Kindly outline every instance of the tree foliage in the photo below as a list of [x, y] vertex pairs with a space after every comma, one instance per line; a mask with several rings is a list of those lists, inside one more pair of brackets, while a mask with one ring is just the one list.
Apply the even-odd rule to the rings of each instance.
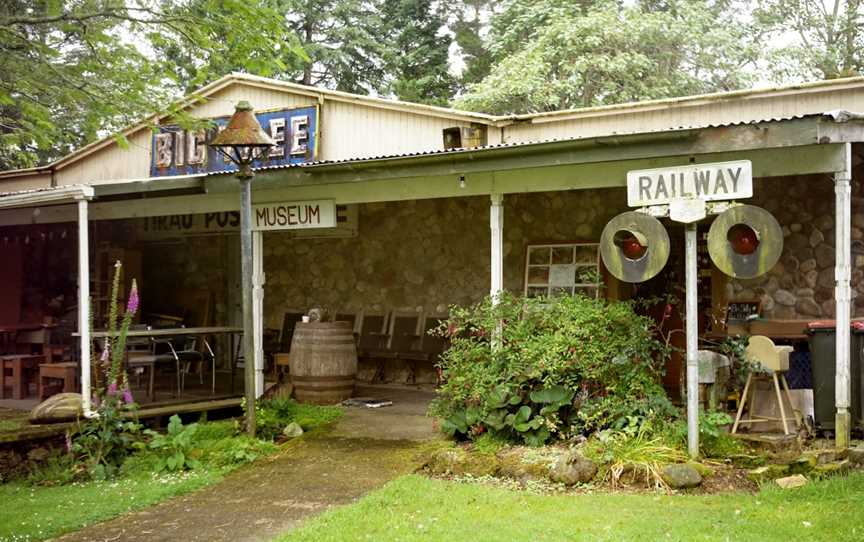
[[536, 2], [511, 1], [493, 22], [489, 47], [496, 59], [488, 77], [474, 86], [457, 102], [462, 107], [494, 113], [545, 111], [742, 88], [753, 79], [741, 68], [755, 61], [756, 51], [745, 23], [738, 21], [730, 4], [699, 0], [666, 2], [662, 4], [626, 6], [607, 0], [575, 3], [563, 0], [545, 0]]
[[[190, 5], [173, 0], [8, 0], [0, 4], [0, 169], [32, 166], [53, 160], [84, 144], [138, 120], [147, 113], [165, 109], [179, 93], [175, 82], [182, 79], [169, 58], [152, 59], [152, 50], [166, 43], [182, 44], [201, 53], [190, 63], [205, 71], [226, 62], [227, 53], [245, 57], [246, 66], [261, 72], [280, 68], [279, 58], [272, 51], [286, 49], [296, 56], [297, 50], [289, 34], [275, 31], [282, 17], [264, 3], [233, 0], [207, 0]], [[231, 43], [242, 43], [243, 47], [225, 48], [226, 35]], [[217, 5], [231, 8], [226, 10], [209, 9]]]
[[762, 29], [775, 40], [787, 42], [769, 53], [768, 58], [772, 78], [778, 81], [826, 79], [859, 75], [864, 73], [864, 3], [860, 0], [760, 0], [754, 16]]

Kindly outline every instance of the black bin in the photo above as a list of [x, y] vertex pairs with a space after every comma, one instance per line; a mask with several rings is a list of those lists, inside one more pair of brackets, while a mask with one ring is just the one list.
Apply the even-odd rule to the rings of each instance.
[[[811, 359], [814, 402], [814, 423], [818, 429], [833, 431], [835, 427], [836, 326], [835, 320], [824, 320], [808, 323], [808, 330]], [[853, 427], [863, 427], [861, 406], [864, 393], [862, 388], [861, 367], [862, 349], [864, 349], [864, 321], [855, 321], [851, 323], [850, 346], [850, 377], [851, 381], [850, 412]]]

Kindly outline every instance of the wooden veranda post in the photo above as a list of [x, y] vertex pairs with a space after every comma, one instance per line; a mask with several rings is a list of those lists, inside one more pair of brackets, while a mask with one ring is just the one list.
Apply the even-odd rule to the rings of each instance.
[[847, 449], [850, 443], [850, 429], [851, 416], [849, 411], [851, 386], [850, 367], [851, 267], [851, 146], [846, 142], [844, 151], [845, 167], [834, 174], [836, 215], [835, 304], [836, 344], [835, 403], [836, 408], [835, 423], [836, 439], [835, 446], [839, 449]]
[[81, 381], [82, 409], [86, 418], [92, 414], [91, 405], [91, 363], [90, 312], [90, 285], [89, 256], [88, 201], [82, 198], [77, 201], [78, 214], [78, 327], [80, 342]]

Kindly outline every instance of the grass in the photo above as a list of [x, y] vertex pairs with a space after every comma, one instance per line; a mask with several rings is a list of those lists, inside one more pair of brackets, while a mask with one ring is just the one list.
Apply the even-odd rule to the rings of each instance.
[[795, 540], [843, 542], [864, 540], [864, 472], [847, 477], [816, 482], [795, 490], [783, 490], [767, 487], [756, 495], [736, 494], [705, 496], [634, 494], [539, 495], [482, 485], [433, 480], [414, 475], [399, 478], [352, 505], [336, 509], [310, 520], [299, 529], [279, 538], [279, 542], [373, 540], [406, 541], [542, 541], [577, 540], [642, 541], [665, 540], [698, 541], [728, 540], [789, 542]]
[[218, 469], [166, 474], [145, 473], [102, 482], [90, 482], [51, 487], [40, 487], [17, 483], [0, 485], [0, 541], [19, 541], [42, 540], [75, 530], [90, 524], [111, 518], [220, 481], [227, 469]]

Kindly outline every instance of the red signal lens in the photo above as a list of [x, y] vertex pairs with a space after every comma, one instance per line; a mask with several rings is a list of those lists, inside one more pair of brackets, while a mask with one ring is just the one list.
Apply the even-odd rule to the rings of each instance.
[[735, 252], [740, 255], [749, 255], [754, 253], [757, 249], [760, 243], [757, 232], [751, 227], [745, 224], [736, 224], [728, 230], [727, 239]]
[[627, 230], [620, 230], [614, 237], [615, 244], [619, 247], [626, 258], [632, 261], [638, 260], [644, 256], [647, 251], [648, 247], [640, 242], [636, 235], [632, 232]]

